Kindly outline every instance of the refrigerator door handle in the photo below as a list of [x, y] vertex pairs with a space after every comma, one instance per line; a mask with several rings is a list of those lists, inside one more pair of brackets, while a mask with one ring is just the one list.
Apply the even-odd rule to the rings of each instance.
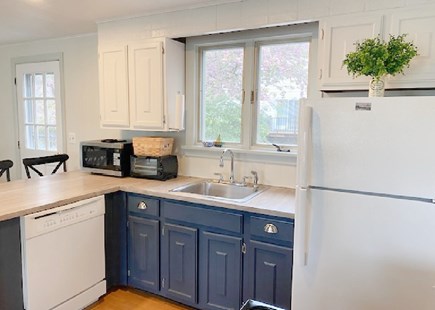
[[297, 182], [298, 186], [302, 188], [308, 188], [308, 176], [309, 172], [308, 168], [308, 164], [310, 161], [310, 150], [309, 143], [311, 138], [312, 118], [312, 107], [308, 106], [305, 100], [301, 100], [299, 120], [298, 148]]
[[298, 187], [297, 190], [297, 196], [296, 217], [297, 215], [296, 225], [301, 225], [296, 227], [297, 231], [298, 239], [294, 241], [300, 243], [296, 246], [301, 249], [298, 253], [301, 253], [298, 259], [303, 266], [307, 266], [308, 262], [309, 251], [311, 230], [311, 206], [308, 197], [310, 190]]

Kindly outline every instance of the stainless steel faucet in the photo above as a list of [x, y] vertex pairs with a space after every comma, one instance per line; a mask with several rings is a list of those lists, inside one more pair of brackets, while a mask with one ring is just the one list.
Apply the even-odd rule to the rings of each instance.
[[230, 178], [229, 180], [232, 185], [235, 182], [234, 177], [234, 153], [229, 149], [225, 149], [222, 153], [220, 157], [220, 162], [219, 166], [222, 167], [224, 167], [224, 163], [223, 158], [226, 152], [229, 152], [231, 157], [230, 172]]

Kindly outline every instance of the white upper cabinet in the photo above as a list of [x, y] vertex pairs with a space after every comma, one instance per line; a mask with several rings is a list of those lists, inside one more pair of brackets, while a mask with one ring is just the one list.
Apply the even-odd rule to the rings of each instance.
[[388, 80], [388, 84], [393, 88], [424, 88], [428, 87], [431, 88], [435, 87], [435, 7], [431, 10], [411, 10], [401, 11], [392, 14], [390, 33], [394, 35], [407, 34], [406, 41], [411, 41], [418, 47], [418, 56], [411, 60], [410, 67], [404, 70], [405, 75], [397, 75]]
[[[99, 49], [100, 67], [100, 91], [101, 127], [137, 130], [156, 131], [181, 130], [179, 116], [173, 114], [181, 110], [175, 108], [177, 95], [184, 96], [185, 88], [185, 51], [184, 44], [167, 38], [163, 38], [125, 44], [122, 48], [103, 47]], [[177, 126], [173, 126], [174, 120], [177, 120]]]
[[343, 63], [346, 54], [355, 50], [354, 42], [361, 41], [366, 38], [372, 38], [382, 34], [382, 28], [383, 16], [375, 14], [369, 14], [365, 15], [332, 17], [323, 19], [320, 24], [319, 61], [319, 66], [320, 70], [319, 74], [321, 90], [365, 89], [368, 89], [369, 78], [365, 77], [361, 77], [354, 79], [348, 75], [347, 70]]
[[150, 43], [130, 45], [128, 53], [129, 65], [129, 77], [130, 110], [131, 129], [145, 129], [164, 130], [164, 119], [163, 68], [163, 46], [162, 42], [150, 42]]
[[100, 108], [101, 124], [103, 127], [114, 128], [129, 128], [128, 84], [127, 53], [127, 46], [114, 46], [99, 52], [99, 74]]
[[355, 50], [355, 42], [368, 38], [379, 36], [387, 41], [390, 35], [407, 34], [406, 41], [412, 41], [417, 46], [419, 55], [411, 60], [410, 67], [404, 70], [404, 75], [400, 74], [386, 78], [386, 89], [409, 88], [435, 88], [435, 7], [430, 6], [417, 9], [400, 9], [387, 11], [382, 14], [367, 13], [363, 14], [328, 17], [320, 21], [319, 64], [319, 70], [320, 90], [326, 91], [331, 90], [368, 90], [369, 77], [362, 76], [355, 78], [347, 74], [347, 68], [342, 63], [347, 53]]

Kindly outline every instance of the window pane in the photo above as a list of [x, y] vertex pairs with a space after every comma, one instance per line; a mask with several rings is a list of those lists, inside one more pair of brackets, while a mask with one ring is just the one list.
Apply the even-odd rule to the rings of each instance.
[[299, 99], [307, 96], [309, 43], [307, 42], [292, 42], [264, 45], [259, 46], [258, 64], [257, 125], [257, 144], [268, 144], [275, 143], [281, 145], [293, 145], [297, 143], [298, 118], [298, 112], [299, 108], [298, 103]]
[[48, 150], [51, 151], [57, 151], [57, 138], [56, 127], [48, 127]]
[[37, 149], [40, 150], [46, 150], [46, 127], [44, 126], [36, 126], [37, 142]]
[[35, 97], [43, 97], [43, 84], [44, 86], [43, 79], [43, 74], [39, 73], [38, 73], [36, 74], [35, 75]]
[[35, 114], [37, 124], [45, 124], [45, 113], [44, 104], [44, 100], [35, 100], [35, 104], [36, 116]]
[[46, 101], [47, 105], [47, 124], [52, 125], [56, 125], [56, 107], [55, 100], [48, 100]]
[[23, 92], [24, 92], [23, 96], [28, 98], [33, 96], [33, 74], [25, 74], [24, 77], [24, 83]]
[[55, 89], [54, 74], [52, 73], [47, 73], [46, 76], [46, 97], [50, 97], [51, 98], [55, 97]]
[[33, 100], [26, 100], [25, 99], [24, 104], [25, 123], [34, 123], [34, 113], [33, 104]]
[[26, 141], [26, 148], [29, 149], [35, 149], [35, 137], [34, 126], [30, 125], [26, 125], [25, 127]]
[[213, 141], [220, 135], [223, 142], [241, 143], [242, 86], [243, 62], [244, 49], [241, 46], [236, 48], [231, 48], [211, 50], [205, 50], [202, 55], [202, 87], [201, 108], [202, 116], [201, 120], [202, 138], [205, 141]]

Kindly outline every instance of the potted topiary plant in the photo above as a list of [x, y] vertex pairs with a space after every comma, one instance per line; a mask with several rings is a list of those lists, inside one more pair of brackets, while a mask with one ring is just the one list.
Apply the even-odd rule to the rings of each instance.
[[366, 39], [360, 43], [355, 43], [356, 50], [347, 54], [342, 64], [347, 66], [347, 72], [355, 77], [363, 75], [371, 77], [369, 88], [369, 96], [383, 96], [384, 92], [384, 76], [389, 75], [394, 76], [399, 73], [403, 73], [403, 69], [409, 66], [411, 59], [417, 55], [417, 47], [411, 42], [404, 41], [406, 34], [396, 36], [390, 35], [389, 41], [385, 42], [378, 37]]

